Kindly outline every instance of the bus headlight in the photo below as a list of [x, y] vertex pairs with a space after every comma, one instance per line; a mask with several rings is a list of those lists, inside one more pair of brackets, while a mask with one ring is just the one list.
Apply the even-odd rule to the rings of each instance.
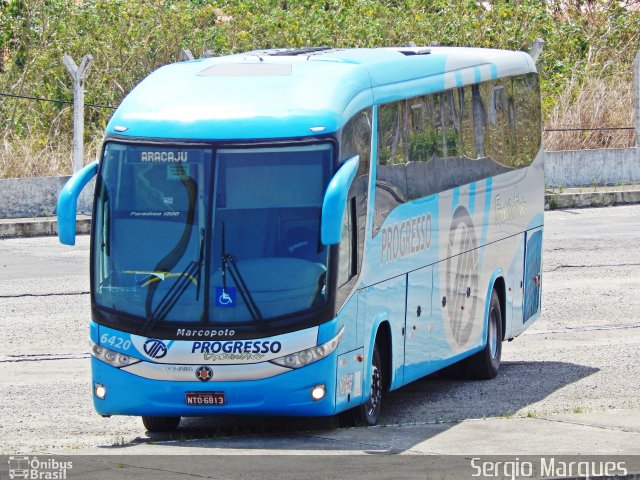
[[312, 389], [311, 394], [312, 397], [314, 401], [318, 401], [324, 398], [326, 394], [326, 389], [325, 385], [317, 385]]
[[344, 333], [344, 328], [343, 326], [336, 336], [324, 344], [316, 346], [294, 353], [271, 360], [272, 363], [289, 368], [296, 369], [310, 364], [320, 360], [335, 351]]
[[94, 387], [94, 393], [96, 397], [102, 400], [106, 397], [106, 389], [104, 385], [95, 382]]
[[140, 360], [121, 353], [112, 351], [102, 346], [93, 343], [92, 351], [92, 355], [96, 358], [114, 367], [118, 368], [130, 365], [136, 363], [140, 362]]

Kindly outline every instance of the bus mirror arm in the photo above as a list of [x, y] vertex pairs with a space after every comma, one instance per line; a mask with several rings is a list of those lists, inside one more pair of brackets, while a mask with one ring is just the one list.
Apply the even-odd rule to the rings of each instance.
[[321, 242], [325, 245], [332, 245], [340, 243], [343, 218], [345, 208], [350, 187], [356, 175], [359, 164], [359, 156], [355, 156], [343, 163], [331, 180], [325, 193], [322, 207], [321, 222]]
[[77, 203], [79, 195], [89, 181], [96, 175], [98, 168], [98, 161], [94, 161], [73, 175], [66, 183], [62, 189], [58, 198], [57, 209], [57, 214], [58, 236], [60, 243], [68, 245], [75, 245], [76, 229], [76, 221]]

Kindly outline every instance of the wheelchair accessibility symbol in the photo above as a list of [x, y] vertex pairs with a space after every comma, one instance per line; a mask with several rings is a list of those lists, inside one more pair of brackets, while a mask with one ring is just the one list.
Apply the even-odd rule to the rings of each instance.
[[216, 306], [221, 307], [235, 307], [236, 295], [236, 289], [233, 287], [228, 287], [225, 289], [222, 287], [216, 287]]

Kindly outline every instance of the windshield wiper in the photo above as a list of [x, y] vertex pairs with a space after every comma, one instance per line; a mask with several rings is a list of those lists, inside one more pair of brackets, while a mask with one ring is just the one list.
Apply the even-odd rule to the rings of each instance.
[[196, 283], [194, 279], [198, 276], [201, 269], [201, 262], [191, 261], [183, 272], [179, 274], [171, 274], [180, 277], [169, 289], [160, 300], [153, 313], [142, 328], [145, 330], [152, 328], [155, 323], [165, 319], [168, 314], [188, 287], [190, 283]]
[[[201, 229], [199, 257], [198, 261], [191, 261], [183, 272], [179, 273], [149, 272], [144, 272], [155, 276], [155, 278], [147, 281], [146, 284], [156, 281], [156, 277], [160, 280], [164, 280], [164, 278], [179, 277], [177, 281], [173, 284], [160, 300], [152, 314], [145, 323], [142, 330], [146, 331], [154, 326], [156, 322], [164, 320], [169, 313], [192, 282], [196, 287], [196, 300], [199, 300], [201, 274], [203, 263], [204, 242], [203, 238], [205, 229]], [[162, 279], [159, 275], [163, 275]]]
[[156, 275], [150, 282], [145, 307], [147, 319], [142, 327], [143, 332], [149, 332], [157, 322], [164, 320], [186, 290], [192, 281], [198, 288], [197, 292], [199, 295], [199, 281], [195, 280], [200, 278], [200, 273], [203, 263], [203, 256], [204, 242], [202, 238], [204, 230], [200, 229], [200, 235], [198, 261], [190, 261], [184, 271], [178, 274], [168, 274], [179, 278], [161, 298], [154, 310], [153, 307], [153, 298], [160, 283], [154, 279], [159, 278], [156, 274], [161, 273], [165, 274], [176, 266], [187, 250], [193, 227], [197, 189], [197, 185], [193, 179], [187, 178], [182, 180], [188, 197], [188, 208], [184, 231], [174, 248], [164, 257], [150, 273]]
[[196, 301], [199, 300], [201, 280], [202, 265], [204, 264], [204, 250], [205, 236], [205, 232], [204, 228], [200, 228], [200, 233], [199, 258], [198, 262], [199, 266], [197, 273], [196, 286], [197, 289], [196, 292]]
[[264, 329], [264, 318], [242, 276], [237, 265], [237, 259], [232, 255], [226, 252], [225, 243], [225, 223], [222, 222], [221, 254], [222, 270], [223, 296], [227, 293], [227, 281], [226, 274], [228, 269], [233, 281], [238, 288], [244, 303], [252, 318], [260, 329]]

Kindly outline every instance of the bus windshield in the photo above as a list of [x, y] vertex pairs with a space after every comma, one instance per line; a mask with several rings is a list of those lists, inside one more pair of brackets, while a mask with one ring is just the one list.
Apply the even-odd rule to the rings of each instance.
[[320, 217], [323, 195], [331, 173], [332, 149], [330, 144], [265, 148], [229, 148], [134, 145], [111, 142], [106, 144], [100, 174], [100, 185], [97, 197], [93, 253], [94, 302], [97, 307], [125, 315], [118, 322], [132, 321], [131, 329], [151, 332], [154, 326], [165, 326], [169, 323], [183, 326], [259, 324], [293, 313], [306, 311], [326, 304], [328, 249], [320, 244]]

